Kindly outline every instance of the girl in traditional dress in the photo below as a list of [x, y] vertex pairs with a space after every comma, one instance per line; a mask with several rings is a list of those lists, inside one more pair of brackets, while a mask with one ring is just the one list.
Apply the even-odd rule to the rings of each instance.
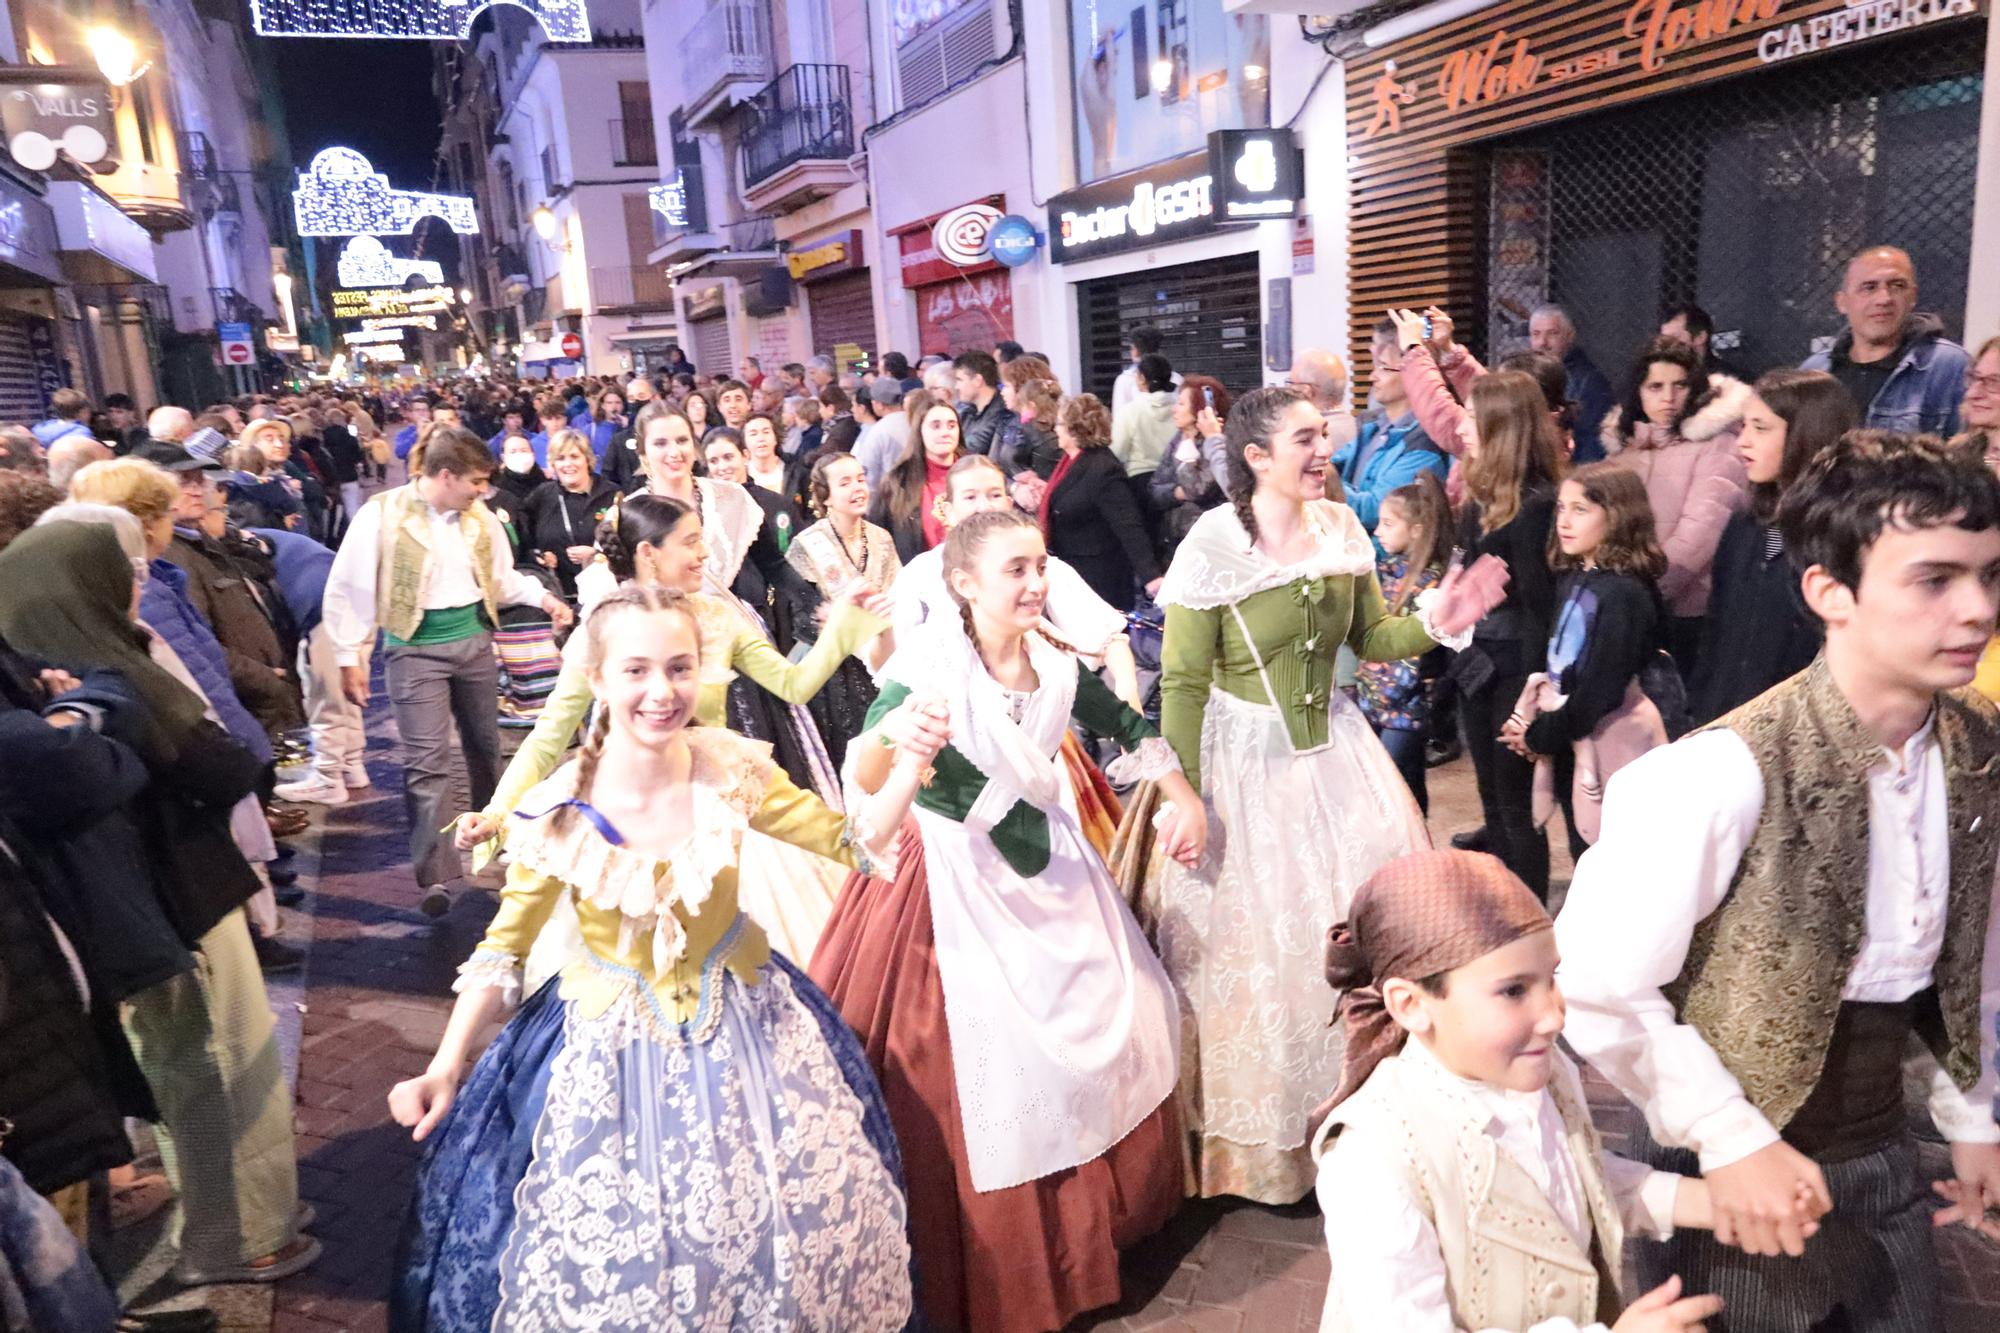
[[[1124, 616], [1100, 598], [1075, 570], [1057, 557], [1047, 558], [1048, 587], [1043, 614], [1046, 625], [1081, 654], [1103, 660], [1114, 693], [1137, 711], [1141, 703], [1135, 661], [1128, 641]], [[908, 641], [919, 627], [935, 616], [954, 617], [960, 612], [945, 584], [941, 547], [933, 547], [905, 563], [891, 591], [894, 641]], [[1109, 856], [1123, 815], [1120, 800], [1071, 731], [1063, 739], [1062, 758], [1068, 770], [1080, 827], [1099, 852]], [[942, 515], [947, 529], [976, 513], [1012, 508], [1006, 475], [999, 464], [983, 454], [961, 457], [948, 471]]]
[[[844, 591], [830, 606], [827, 622], [813, 651], [795, 665], [781, 655], [728, 598], [705, 591], [712, 568], [700, 515], [679, 500], [644, 494], [624, 501], [597, 531], [597, 544], [614, 578], [679, 591], [702, 632], [703, 668], [696, 708], [697, 720], [708, 727], [726, 725], [730, 689], [743, 678], [793, 706], [813, 697], [844, 662], [885, 628], [887, 606], [861, 585]], [[742, 906], [785, 954], [800, 962], [809, 960], [847, 872], [844, 867], [752, 835], [745, 845]], [[534, 729], [515, 754], [485, 810], [460, 822], [460, 845], [487, 844], [528, 792], [553, 772], [589, 709], [593, 694], [580, 646], [565, 652], [562, 671]]]
[[1225, 427], [1230, 505], [1205, 512], [1179, 548], [1159, 598], [1167, 613], [1163, 651], [1162, 730], [1212, 808], [1217, 836], [1197, 866], [1165, 865], [1158, 891], [1157, 943], [1183, 1003], [1182, 1100], [1202, 1195], [1233, 1194], [1276, 1205], [1296, 1202], [1313, 1186], [1307, 1119], [1341, 1070], [1341, 1040], [1322, 973], [1324, 940], [1357, 886], [1385, 862], [1430, 843], [1415, 801], [1361, 712], [1333, 682], [1335, 654], [1345, 642], [1365, 661], [1411, 658], [1466, 631], [1497, 598], [1505, 573], [1485, 559], [1418, 598], [1415, 615], [1387, 616], [1370, 539], [1349, 507], [1325, 499], [1331, 447], [1323, 418], [1303, 392], [1275, 387], [1252, 391], [1234, 404]]
[[[499, 913], [459, 975], [459, 998], [430, 1069], [391, 1090], [390, 1112], [427, 1145], [391, 1312], [392, 1328], [440, 1333], [495, 1329], [665, 1330], [770, 1327], [842, 1333], [903, 1328], [912, 1312], [907, 1216], [897, 1151], [876, 1083], [834, 1007], [737, 909], [738, 848], [751, 829], [859, 865], [878, 845], [869, 830], [896, 828], [933, 753], [913, 736], [857, 822], [790, 784], [764, 745], [694, 722], [701, 679], [701, 636], [694, 611], [673, 590], [628, 585], [601, 601], [579, 636], [600, 711], [582, 755], [536, 788], [506, 834], [512, 862]], [[522, 1006], [459, 1086], [474, 1035], [519, 994], [521, 959], [559, 899], [567, 897], [581, 922], [584, 951]]]
[[[678, 409], [657, 400], [643, 411], [639, 425], [644, 493], [675, 499], [699, 510], [706, 552], [704, 591], [727, 599], [762, 638], [775, 642], [769, 618], [774, 588], [788, 586], [795, 580], [763, 507], [744, 485], [695, 475], [700, 453], [692, 425]], [[786, 704], [750, 680], [739, 677], [729, 684], [726, 723], [740, 734], [772, 743], [777, 757], [793, 781], [839, 804], [839, 778], [809, 712], [800, 704]], [[600, 561], [578, 577], [579, 596], [584, 609], [615, 586], [618, 578]]]
[[[1077, 1314], [1119, 1298], [1118, 1252], [1164, 1224], [1184, 1194], [1175, 1086], [1178, 1014], [1168, 981], [1095, 850], [1082, 836], [1057, 750], [1073, 717], [1132, 750], [1133, 777], [1155, 778], [1172, 806], [1160, 835], [1170, 855], [1198, 859], [1207, 825], [1199, 800], [1154, 730], [1040, 627], [1047, 586], [1044, 541], [1032, 518], [1010, 510], [972, 515], [952, 529], [942, 560], [960, 614], [934, 618], [888, 662], [871, 716], [886, 741], [860, 740], [850, 750], [848, 777], [860, 793], [881, 782], [910, 736], [929, 749], [936, 735], [903, 729], [945, 723], [949, 736], [915, 802], [920, 846], [907, 834], [895, 881], [854, 881], [838, 903], [812, 971], [863, 1039], [906, 1154], [924, 1314], [935, 1328], [1020, 1333], [1062, 1329]], [[914, 696], [926, 711], [919, 719], [895, 715]]]
[[[814, 511], [823, 516], [796, 537], [787, 553], [788, 564], [801, 577], [791, 620], [801, 643], [811, 643], [820, 635], [815, 621], [829, 603], [854, 590], [886, 595], [899, 575], [901, 562], [890, 533], [864, 519], [871, 498], [864, 465], [851, 454], [824, 454], [810, 469], [809, 492]], [[851, 658], [844, 660], [808, 704], [836, 767], [842, 765], [849, 740], [861, 731], [878, 690], [865, 662]], [[875, 661], [885, 660], [892, 643], [886, 634], [874, 642]]]

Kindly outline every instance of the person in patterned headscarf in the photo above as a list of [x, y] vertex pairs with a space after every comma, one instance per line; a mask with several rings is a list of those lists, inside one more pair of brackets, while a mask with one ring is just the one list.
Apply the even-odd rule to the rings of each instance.
[[1714, 1296], [1682, 1297], [1677, 1279], [1648, 1292], [1613, 1323], [1624, 1235], [1707, 1225], [1707, 1186], [1603, 1153], [1575, 1067], [1556, 1045], [1565, 1019], [1551, 919], [1528, 887], [1491, 856], [1450, 850], [1416, 852], [1389, 863], [1361, 885], [1348, 917], [1328, 934], [1326, 979], [1344, 994], [1339, 1011], [1346, 1030], [1342, 1077], [1313, 1145], [1333, 1271], [1321, 1331], [1448, 1327], [1545, 1333], [1696, 1329], [1722, 1306]]

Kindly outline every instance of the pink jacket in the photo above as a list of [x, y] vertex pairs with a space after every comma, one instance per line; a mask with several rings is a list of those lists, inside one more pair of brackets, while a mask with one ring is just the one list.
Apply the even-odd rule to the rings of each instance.
[[1438, 448], [1454, 458], [1446, 483], [1448, 500], [1455, 508], [1463, 503], [1464, 493], [1461, 426], [1470, 414], [1462, 403], [1473, 382], [1487, 372], [1477, 359], [1459, 346], [1442, 369], [1427, 345], [1420, 344], [1406, 351], [1403, 366], [1404, 388], [1420, 426]]
[[1683, 422], [1679, 432], [1641, 422], [1629, 442], [1621, 436], [1622, 407], [1606, 415], [1600, 436], [1608, 459], [1635, 471], [1643, 480], [1653, 508], [1658, 537], [1668, 559], [1668, 568], [1658, 585], [1671, 616], [1688, 617], [1704, 615], [1710, 598], [1712, 561], [1729, 517], [1747, 505], [1748, 477], [1735, 445], [1751, 389], [1727, 375], [1712, 375], [1708, 400]]

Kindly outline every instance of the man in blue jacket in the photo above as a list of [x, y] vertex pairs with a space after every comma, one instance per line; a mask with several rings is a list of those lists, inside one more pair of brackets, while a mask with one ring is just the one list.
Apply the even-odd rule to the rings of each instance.
[[1577, 406], [1573, 431], [1573, 461], [1578, 464], [1604, 458], [1600, 435], [1602, 422], [1616, 402], [1611, 383], [1578, 343], [1578, 329], [1572, 316], [1561, 305], [1547, 304], [1532, 311], [1529, 327], [1531, 350], [1561, 360], [1567, 375], [1566, 398]]
[[1906, 252], [1886, 245], [1863, 250], [1850, 262], [1835, 304], [1848, 323], [1829, 349], [1809, 357], [1801, 368], [1830, 372], [1850, 391], [1866, 427], [1908, 433], [1930, 433], [1948, 437], [1956, 432], [1969, 356], [1963, 347], [1943, 337], [1943, 324], [1936, 316], [1914, 312], [1919, 290], [1913, 263]]
[[1371, 535], [1375, 530], [1383, 500], [1393, 491], [1412, 482], [1428, 470], [1444, 481], [1450, 463], [1417, 422], [1401, 378], [1403, 356], [1393, 322], [1385, 318], [1374, 329], [1371, 395], [1376, 411], [1360, 430], [1355, 440], [1340, 450], [1333, 459], [1345, 490], [1346, 501]]

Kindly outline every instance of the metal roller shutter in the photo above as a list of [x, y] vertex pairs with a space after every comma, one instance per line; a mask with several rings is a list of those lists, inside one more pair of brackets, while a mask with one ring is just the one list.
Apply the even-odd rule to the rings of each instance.
[[693, 343], [692, 360], [699, 371], [719, 377], [734, 375], [735, 363], [731, 355], [729, 324], [726, 317], [719, 315], [709, 318], [690, 321], [690, 329]]
[[1219, 379], [1235, 394], [1262, 384], [1261, 303], [1258, 255], [1252, 253], [1201, 263], [1142, 271], [1078, 284], [1079, 320], [1082, 342], [1082, 388], [1108, 400], [1117, 375], [1129, 364], [1123, 341], [1127, 328], [1148, 323], [1161, 331], [1163, 353], [1179, 374], [1209, 374]]
[[840, 344], [851, 344], [870, 354], [876, 350], [872, 288], [869, 271], [863, 270], [812, 283], [807, 287], [813, 352], [831, 355]]
[[27, 325], [16, 319], [0, 319], [0, 420], [26, 425], [41, 419], [46, 413], [46, 404], [38, 386], [36, 364]]

